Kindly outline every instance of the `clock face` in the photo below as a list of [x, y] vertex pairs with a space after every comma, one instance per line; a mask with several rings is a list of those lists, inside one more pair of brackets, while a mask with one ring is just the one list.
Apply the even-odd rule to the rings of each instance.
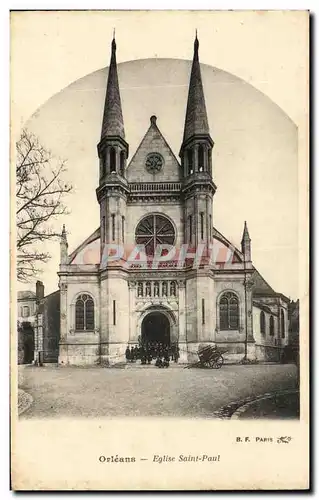
[[159, 172], [162, 168], [164, 163], [163, 157], [158, 153], [151, 153], [147, 156], [146, 160], [145, 165], [148, 172], [155, 174]]

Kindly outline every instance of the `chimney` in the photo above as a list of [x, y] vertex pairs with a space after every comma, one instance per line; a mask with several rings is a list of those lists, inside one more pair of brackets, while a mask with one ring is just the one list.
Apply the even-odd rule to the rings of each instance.
[[36, 299], [38, 303], [44, 298], [44, 287], [43, 282], [38, 280], [36, 283]]

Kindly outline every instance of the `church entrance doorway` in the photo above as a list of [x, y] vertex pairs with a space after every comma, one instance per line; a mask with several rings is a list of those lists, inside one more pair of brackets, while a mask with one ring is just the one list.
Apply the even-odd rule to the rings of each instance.
[[146, 343], [153, 342], [160, 343], [164, 345], [170, 345], [170, 323], [166, 315], [161, 312], [155, 311], [157, 312], [151, 312], [143, 319], [141, 331], [141, 335], [142, 343]]

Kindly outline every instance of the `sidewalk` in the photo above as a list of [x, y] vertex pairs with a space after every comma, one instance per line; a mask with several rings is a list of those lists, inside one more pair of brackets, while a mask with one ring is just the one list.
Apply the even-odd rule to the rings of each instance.
[[289, 391], [291, 392], [279, 393], [261, 398], [246, 404], [236, 410], [236, 411], [231, 418], [244, 419], [298, 419], [300, 415], [299, 402], [299, 392], [295, 391]]

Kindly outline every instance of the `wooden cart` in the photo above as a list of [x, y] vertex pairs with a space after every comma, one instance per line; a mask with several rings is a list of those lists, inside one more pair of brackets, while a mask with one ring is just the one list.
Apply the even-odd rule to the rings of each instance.
[[224, 363], [224, 359], [221, 351], [219, 351], [216, 347], [209, 345], [200, 345], [198, 349], [199, 365], [202, 367], [218, 369], [222, 367]]

